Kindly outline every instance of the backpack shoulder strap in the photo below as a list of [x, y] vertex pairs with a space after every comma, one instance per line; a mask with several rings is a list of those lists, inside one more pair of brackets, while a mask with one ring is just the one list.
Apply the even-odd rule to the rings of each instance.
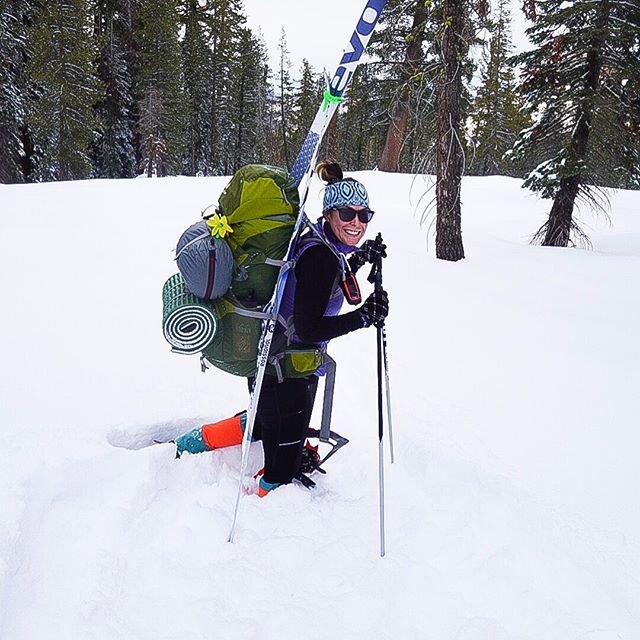
[[322, 244], [328, 248], [336, 258], [338, 262], [340, 270], [338, 276], [339, 279], [344, 278], [346, 271], [348, 271], [348, 265], [345, 257], [332, 246], [322, 234], [317, 231], [313, 225], [309, 224], [308, 226], [310, 233], [302, 238], [300, 242], [304, 243], [301, 250], [296, 253], [296, 259], [307, 248], [310, 246]]

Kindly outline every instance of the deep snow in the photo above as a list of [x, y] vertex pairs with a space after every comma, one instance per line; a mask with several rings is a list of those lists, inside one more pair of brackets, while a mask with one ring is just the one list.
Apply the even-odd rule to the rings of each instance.
[[[549, 207], [506, 177], [464, 179], [463, 231], [467, 259], [454, 264], [436, 260], [417, 200], [426, 187], [423, 179], [369, 172], [357, 175], [368, 186], [376, 213], [369, 236], [381, 230], [390, 248], [383, 278], [392, 302], [388, 330], [396, 463], [386, 467], [387, 557], [378, 557], [378, 524], [375, 332], [366, 329], [331, 343], [338, 371], [333, 427], [352, 441], [336, 456], [312, 493], [298, 486], [283, 487], [262, 501], [250, 494], [243, 499], [235, 544], [226, 543], [236, 492], [240, 454], [238, 448], [174, 460], [172, 445], [137, 448], [155, 434], [171, 435], [246, 407], [245, 382], [214, 370], [201, 375], [197, 358], [172, 355], [161, 331], [161, 286], [176, 269], [171, 255], [179, 235], [218, 194], [227, 180], [183, 178], [0, 186], [0, 288], [2, 292], [0, 390], [0, 640], [324, 639], [543, 640], [634, 640], [640, 636], [640, 515], [635, 494], [638, 484], [640, 352], [640, 192], [612, 193], [613, 227], [585, 212], [594, 251], [530, 247], [527, 239], [542, 224]], [[317, 182], [309, 205], [312, 215], [321, 209]], [[260, 444], [252, 447], [250, 468], [260, 467]]]

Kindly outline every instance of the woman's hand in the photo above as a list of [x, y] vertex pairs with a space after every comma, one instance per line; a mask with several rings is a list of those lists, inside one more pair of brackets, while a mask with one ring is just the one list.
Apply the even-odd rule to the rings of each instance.
[[375, 239], [365, 241], [362, 246], [353, 253], [348, 259], [349, 266], [354, 273], [366, 263], [373, 263], [379, 258], [383, 258], [387, 257], [386, 250], [387, 246], [384, 243], [380, 234]]
[[371, 294], [365, 301], [360, 309], [361, 314], [365, 323], [364, 326], [367, 327], [373, 324], [378, 328], [382, 326], [388, 314], [389, 310], [388, 294], [385, 290], [381, 289]]

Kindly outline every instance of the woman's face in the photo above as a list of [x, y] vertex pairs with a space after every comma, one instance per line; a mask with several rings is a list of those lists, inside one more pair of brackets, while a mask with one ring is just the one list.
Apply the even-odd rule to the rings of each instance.
[[[349, 246], [356, 246], [360, 241], [366, 232], [367, 224], [360, 221], [357, 215], [350, 221], [346, 222], [341, 220], [337, 210], [333, 210], [325, 214], [332, 231], [339, 241]], [[364, 210], [367, 207], [359, 206], [351, 206], [350, 208], [356, 211]]]

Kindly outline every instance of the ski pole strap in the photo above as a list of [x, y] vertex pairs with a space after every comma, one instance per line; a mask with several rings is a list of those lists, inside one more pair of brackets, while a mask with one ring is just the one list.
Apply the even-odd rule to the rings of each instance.
[[330, 437], [330, 429], [335, 382], [336, 366], [335, 360], [325, 353], [325, 360], [326, 372], [323, 405], [320, 434], [320, 440], [323, 442], [328, 442]]

